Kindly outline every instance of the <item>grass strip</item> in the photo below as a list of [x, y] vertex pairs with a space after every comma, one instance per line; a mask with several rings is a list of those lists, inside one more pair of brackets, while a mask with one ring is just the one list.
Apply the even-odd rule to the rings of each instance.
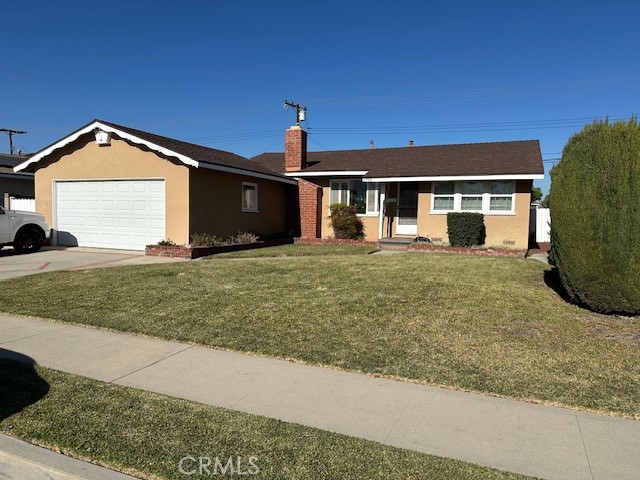
[[197, 469], [199, 456], [212, 461], [208, 471], [214, 472], [216, 457], [224, 467], [233, 458], [233, 475], [227, 468], [227, 476], [237, 475], [238, 471], [258, 473], [241, 478], [296, 479], [349, 479], [356, 478], [379, 479], [523, 479], [527, 477], [477, 466], [463, 462], [385, 446], [377, 443], [267, 418], [213, 407], [51, 370], [0, 359], [0, 430], [13, 436], [128, 473], [151, 479], [178, 479], [188, 477], [180, 473], [179, 464], [183, 457], [193, 457], [182, 462], [183, 471]]
[[368, 255], [378, 250], [372, 247], [344, 245], [316, 245], [294, 244], [278, 246], [232, 252], [228, 252], [204, 258], [212, 260], [223, 258], [255, 258], [278, 257], [317, 256], [350, 255]]

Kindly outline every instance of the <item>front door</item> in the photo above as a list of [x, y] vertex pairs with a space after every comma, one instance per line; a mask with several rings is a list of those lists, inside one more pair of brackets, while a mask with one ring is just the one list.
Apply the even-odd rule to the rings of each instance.
[[405, 235], [417, 235], [418, 186], [416, 182], [399, 182], [398, 187], [397, 220], [396, 225], [396, 234]]

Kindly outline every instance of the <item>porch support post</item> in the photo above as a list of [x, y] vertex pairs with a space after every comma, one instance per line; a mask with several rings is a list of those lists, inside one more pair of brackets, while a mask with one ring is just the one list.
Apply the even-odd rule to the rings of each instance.
[[386, 184], [380, 182], [379, 187], [380, 191], [379, 210], [379, 219], [378, 236], [379, 240], [383, 238], [384, 215], [386, 191]]

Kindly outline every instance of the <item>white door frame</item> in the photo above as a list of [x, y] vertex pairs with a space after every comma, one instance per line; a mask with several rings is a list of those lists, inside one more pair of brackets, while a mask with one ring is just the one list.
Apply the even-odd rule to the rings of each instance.
[[395, 233], [399, 235], [417, 235], [417, 206], [418, 208], [417, 198], [418, 192], [417, 183], [415, 183], [416, 187], [416, 225], [401, 225], [399, 221], [399, 214], [402, 207], [401, 202], [401, 189], [404, 182], [398, 182], [397, 200], [396, 213], [396, 224]]

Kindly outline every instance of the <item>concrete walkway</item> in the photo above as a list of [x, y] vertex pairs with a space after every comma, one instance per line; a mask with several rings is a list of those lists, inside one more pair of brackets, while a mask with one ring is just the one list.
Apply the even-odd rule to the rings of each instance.
[[0, 318], [0, 356], [11, 357], [13, 352], [28, 355], [44, 366], [105, 381], [306, 425], [399, 447], [548, 479], [640, 479], [640, 422], [499, 398], [401, 382], [272, 359], [222, 351], [183, 343], [171, 342], [40, 320], [6, 316]]
[[44, 247], [41, 251], [31, 254], [17, 254], [13, 248], [5, 248], [0, 251], [0, 280], [8, 279], [60, 270], [79, 270], [130, 265], [144, 265], [154, 263], [172, 263], [186, 260], [163, 257], [145, 256], [144, 252], [75, 247]]

